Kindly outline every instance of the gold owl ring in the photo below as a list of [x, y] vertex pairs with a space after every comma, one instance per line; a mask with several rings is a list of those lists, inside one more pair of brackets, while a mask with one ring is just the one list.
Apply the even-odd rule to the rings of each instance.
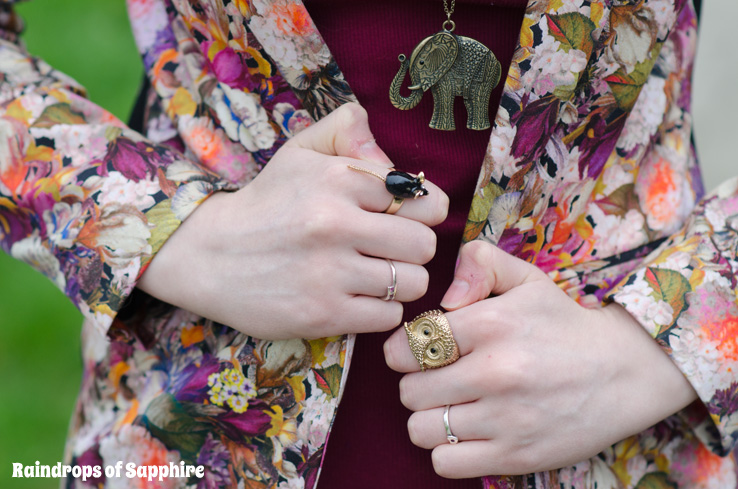
[[431, 310], [416, 317], [412, 322], [403, 324], [408, 338], [410, 349], [420, 365], [421, 370], [444, 367], [453, 363], [459, 359], [460, 355], [458, 345], [453, 336], [448, 320], [441, 310]]

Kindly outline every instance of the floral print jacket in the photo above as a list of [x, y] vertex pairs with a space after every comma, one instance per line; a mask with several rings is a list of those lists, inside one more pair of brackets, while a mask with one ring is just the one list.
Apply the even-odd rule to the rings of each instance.
[[[145, 134], [138, 134], [86, 99], [83, 87], [26, 52], [16, 39], [20, 23], [11, 11], [12, 0], [0, 0], [0, 244], [5, 252], [41, 271], [70, 297], [83, 313], [84, 379], [66, 454], [77, 465], [109, 465], [120, 460], [148, 465], [184, 461], [207, 466], [204, 479], [167, 479], [161, 487], [315, 488], [323, 451], [351, 359], [353, 337], [264, 342], [134, 292], [136, 281], [167, 237], [210, 193], [247, 185], [285, 140], [354, 96], [300, 0], [127, 0], [133, 28], [152, 88], [148, 96]], [[530, 0], [469, 215], [464, 240], [484, 239], [539, 266], [576, 300], [590, 308], [615, 300], [636, 317], [693, 384], [701, 402], [575, 466], [529, 476], [484, 478], [484, 487], [641, 488], [727, 488], [736, 486], [731, 450], [738, 432], [738, 180], [729, 181], [705, 198], [691, 141], [690, 82], [696, 43], [696, 15], [690, 0]], [[69, 487], [120, 487], [137, 481], [103, 478], [85, 482], [74, 480]]]

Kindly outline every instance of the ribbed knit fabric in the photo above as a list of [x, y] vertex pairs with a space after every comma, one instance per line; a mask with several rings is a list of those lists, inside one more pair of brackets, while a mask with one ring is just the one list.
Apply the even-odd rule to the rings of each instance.
[[[405, 321], [422, 312], [437, 307], [452, 280], [458, 249], [474, 189], [491, 130], [473, 131], [466, 128], [466, 111], [459, 96], [455, 102], [456, 130], [451, 133], [428, 128], [433, 108], [432, 96], [428, 91], [417, 108], [409, 111], [396, 110], [389, 101], [389, 86], [400, 65], [397, 58], [400, 53], [408, 55], [422, 39], [440, 30], [445, 17], [442, 0], [305, 0], [305, 5], [358, 99], [368, 112], [370, 124], [377, 141], [400, 170], [416, 173], [424, 171], [427, 178], [444, 189], [452, 201], [448, 219], [435, 229], [438, 236], [437, 255], [427, 266], [430, 276], [430, 288], [425, 297], [405, 306]], [[410, 412], [400, 404], [398, 386], [401, 375], [390, 370], [385, 364], [382, 346], [389, 333], [360, 335], [357, 340], [346, 390], [329, 440], [321, 477], [318, 484], [319, 489], [341, 489], [420, 488], [427, 489], [480, 488], [479, 479], [447, 480], [435, 475], [431, 463], [431, 452], [413, 446], [408, 437], [407, 422]], [[491, 49], [502, 63], [503, 76], [490, 101], [490, 118], [494, 119], [505, 78], [518, 38], [527, 0], [457, 0], [453, 19], [456, 24], [455, 33], [478, 40]], [[403, 278], [398, 276], [398, 286], [402, 287]], [[368, 186], [376, 183], [367, 178]]]

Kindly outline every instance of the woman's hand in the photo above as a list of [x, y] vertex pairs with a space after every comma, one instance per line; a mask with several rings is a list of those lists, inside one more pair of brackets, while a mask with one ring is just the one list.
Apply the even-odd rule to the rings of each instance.
[[[411, 372], [402, 379], [400, 389], [403, 404], [414, 412], [407, 423], [411, 439], [415, 445], [431, 450], [436, 473], [449, 478], [521, 474], [560, 468], [589, 458], [616, 442], [645, 429], [689, 404], [696, 396], [689, 383], [658, 345], [624, 309], [615, 304], [596, 310], [585, 309], [572, 300], [539, 269], [484, 242], [471, 242], [463, 247], [455, 278], [442, 303], [450, 312], [446, 314], [462, 356], [455, 364], [421, 373], [401, 328], [384, 345], [388, 365], [399, 372]], [[460, 441], [456, 446], [448, 444], [442, 419], [444, 405], [450, 405], [449, 426]]]
[[415, 200], [407, 200], [396, 215], [383, 214], [393, 199], [378, 178], [347, 168], [348, 163], [385, 175], [393, 165], [373, 140], [364, 108], [348, 103], [286, 143], [257, 177], [238, 192], [214, 194], [197, 209], [166, 242], [138, 283], [140, 288], [158, 298], [257, 337], [269, 339], [326, 337], [339, 334], [389, 330], [401, 322], [402, 304], [381, 300], [391, 282], [391, 269], [385, 258], [393, 260], [397, 271], [397, 301], [414, 301], [426, 292], [429, 277], [423, 266], [435, 255], [436, 236], [430, 228], [446, 219], [449, 198], [436, 186], [426, 181], [429, 195]]

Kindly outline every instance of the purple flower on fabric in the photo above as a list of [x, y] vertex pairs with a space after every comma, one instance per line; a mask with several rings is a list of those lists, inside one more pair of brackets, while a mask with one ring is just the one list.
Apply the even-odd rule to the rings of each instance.
[[599, 115], [593, 116], [584, 133], [584, 137], [580, 145], [580, 150], [579, 169], [580, 177], [584, 178], [585, 172], [587, 178], [595, 179], [598, 178], [614, 149], [625, 125], [626, 117], [624, 113], [609, 124]]
[[200, 450], [196, 464], [201, 465], [205, 467], [205, 472], [203, 477], [197, 485], [197, 489], [215, 489], [228, 486], [230, 482], [230, 476], [228, 468], [228, 463], [230, 459], [229, 451], [226, 448], [219, 440], [214, 439], [212, 433], [208, 433], [206, 440]]
[[167, 390], [174, 395], [177, 400], [181, 402], [187, 401], [201, 403], [208, 397], [208, 376], [219, 371], [221, 366], [217, 359], [207, 354], [202, 360], [199, 366], [193, 363], [188, 365], [175, 376], [172, 382]]
[[33, 227], [31, 221], [31, 214], [25, 211], [21, 208], [11, 209], [0, 207], [0, 219], [2, 217], [3, 225], [0, 244], [5, 252], [8, 253], [13, 243], [17, 242], [28, 236], [32, 233]]
[[526, 234], [521, 232], [518, 228], [509, 228], [504, 230], [497, 244], [499, 248], [507, 253], [523, 258], [521, 257], [522, 247], [525, 243], [526, 238]]
[[244, 413], [237, 413], [231, 410], [227, 410], [224, 414], [219, 415], [218, 419], [223, 427], [226, 435], [230, 438], [236, 440], [265, 434], [271, 426], [271, 422], [272, 418], [263, 411], [269, 407], [264, 403], [253, 399], [249, 401], [249, 407]]
[[110, 342], [109, 351], [110, 365], [114, 365], [119, 362], [125, 362], [134, 354], [134, 347], [124, 338], [116, 339]]
[[560, 106], [560, 100], [554, 96], [546, 96], [528, 104], [518, 115], [516, 124], [517, 132], [512, 144], [512, 154], [517, 158], [522, 158], [525, 162], [535, 158], [543, 149], [556, 128]]
[[30, 235], [33, 229], [37, 229], [43, 239], [48, 236], [47, 223], [38, 217], [43, 216], [45, 211], [52, 209], [57, 202], [56, 198], [51, 193], [45, 192], [40, 192], [36, 193], [38, 189], [32, 189], [20, 197], [16, 202], [17, 208], [12, 211], [8, 211], [6, 215], [14, 216], [17, 221], [14, 223], [10, 222], [10, 237], [16, 236], [12, 241], [16, 241]]
[[323, 453], [323, 448], [317, 451], [311, 456], [308, 457], [309, 453], [306, 445], [302, 449], [302, 454], [305, 461], [296, 468], [305, 481], [305, 487], [314, 487], [317, 481], [319, 470], [322, 463]]
[[170, 25], [160, 30], [156, 34], [156, 38], [151, 49], [146, 52], [143, 57], [143, 61], [147, 72], [152, 69], [161, 57], [162, 53], [168, 50], [177, 48], [177, 42]]
[[[99, 453], [99, 446], [95, 445], [81, 454], [80, 456], [75, 459], [75, 465], [82, 467], [90, 466], [91, 468], [96, 466], [103, 467], [103, 460]], [[100, 478], [88, 477], [86, 481], [82, 483], [91, 487], [101, 487], [105, 481], [105, 476], [103, 471]]]
[[174, 159], [174, 155], [168, 150], [160, 146], [155, 146], [143, 141], [136, 142], [128, 138], [121, 136], [109, 144], [107, 153], [104, 158], [106, 165], [98, 170], [101, 175], [106, 175], [109, 170], [117, 170], [127, 178], [136, 182], [146, 179], [148, 175], [155, 176], [158, 168], [166, 168]]
[[216, 54], [211, 63], [215, 76], [219, 81], [228, 85], [233, 88], [244, 88], [244, 76], [245, 66], [240, 55], [231, 48], [227, 47]]
[[707, 407], [710, 413], [717, 416], [721, 419], [738, 411], [738, 383], [732, 382], [729, 388], [722, 390], [718, 390], [708, 404]]

